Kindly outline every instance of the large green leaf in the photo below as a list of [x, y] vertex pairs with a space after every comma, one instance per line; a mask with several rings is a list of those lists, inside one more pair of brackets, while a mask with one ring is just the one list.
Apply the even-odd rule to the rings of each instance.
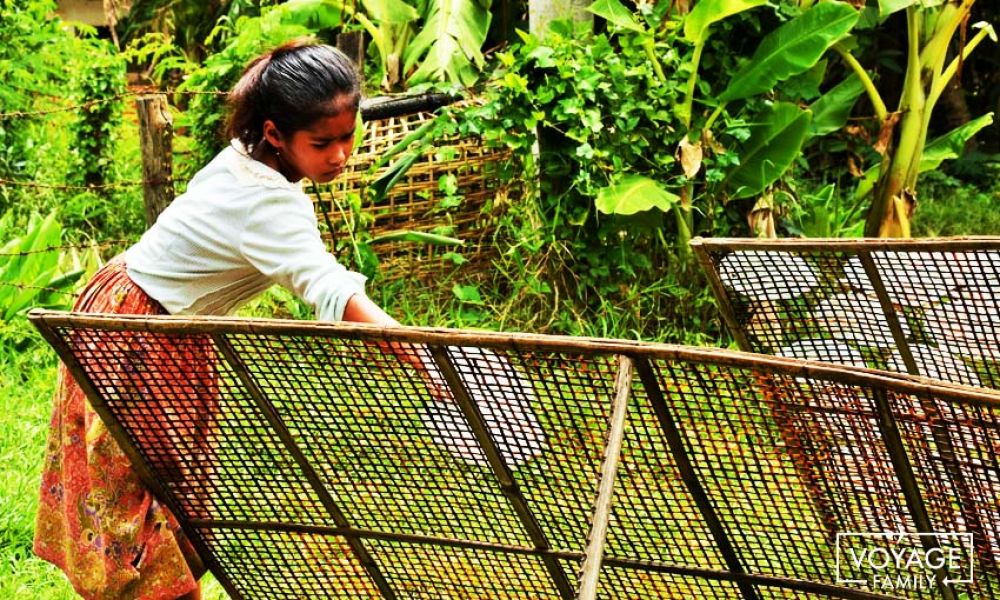
[[734, 76], [728, 87], [719, 97], [723, 103], [752, 96], [769, 91], [778, 83], [813, 67], [829, 47], [848, 34], [858, 19], [858, 12], [849, 5], [839, 2], [825, 2], [817, 5], [768, 34], [758, 47], [754, 55]]
[[419, 231], [407, 230], [401, 230], [386, 233], [372, 238], [369, 243], [373, 245], [387, 242], [398, 241], [420, 243], [437, 246], [464, 245], [464, 241], [457, 238]]
[[283, 24], [300, 25], [315, 30], [337, 28], [343, 24], [344, 10], [343, 2], [339, 0], [290, 0], [280, 5], [275, 14]]
[[419, 66], [407, 80], [410, 85], [431, 81], [445, 81], [470, 86], [476, 81], [478, 69], [485, 63], [480, 49], [486, 38], [491, 18], [489, 10], [491, 0], [428, 0], [424, 26], [404, 52], [404, 72], [408, 72], [419, 62]]
[[855, 73], [825, 93], [810, 105], [810, 109], [813, 114], [810, 130], [810, 136], [820, 136], [837, 131], [845, 126], [852, 110], [858, 99], [864, 91], [864, 86], [861, 80]]
[[679, 200], [678, 196], [664, 189], [658, 182], [645, 176], [632, 174], [624, 176], [616, 183], [599, 190], [595, 203], [598, 210], [605, 214], [629, 215], [657, 208], [665, 212], [670, 210]]
[[948, 133], [930, 142], [925, 146], [920, 163], [920, 173], [935, 169], [944, 161], [961, 157], [964, 152], [965, 144], [979, 131], [993, 124], [995, 114], [991, 112], [962, 125]]
[[625, 7], [619, 0], [597, 0], [587, 8], [587, 10], [611, 23], [621, 28], [637, 32], [644, 32], [643, 28], [637, 22], [632, 12]]
[[766, 4], [766, 0], [700, 0], [686, 17], [684, 21], [684, 37], [693, 44], [703, 40], [708, 34], [708, 30], [711, 25], [728, 17], [753, 8]]
[[730, 187], [734, 189], [733, 198], [742, 198], [757, 195], [769, 185], [781, 177], [797, 157], [808, 134], [812, 113], [790, 103], [777, 103], [752, 127], [752, 133], [745, 147], [740, 153], [740, 165], [733, 170], [729, 177]]
[[921, 0], [878, 0], [878, 5], [880, 18], [884, 18], [898, 11], [903, 10], [912, 5], [919, 4]]
[[393, 186], [406, 174], [420, 155], [415, 152], [410, 152], [403, 155], [398, 161], [394, 163], [370, 185], [376, 202], [384, 199]]
[[405, 24], [416, 20], [420, 17], [417, 10], [402, 0], [361, 0], [368, 17], [375, 21], [382, 23]]

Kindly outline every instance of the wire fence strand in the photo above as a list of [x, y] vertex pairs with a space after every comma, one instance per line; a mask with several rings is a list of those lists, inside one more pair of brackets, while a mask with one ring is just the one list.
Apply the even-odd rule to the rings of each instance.
[[23, 118], [30, 118], [83, 109], [130, 97], [135, 97], [152, 94], [162, 94], [176, 96], [195, 96], [202, 95], [225, 96], [228, 92], [217, 90], [207, 90], [203, 91], [191, 90], [132, 90], [106, 97], [75, 104], [53, 108], [31, 111], [18, 111], [0, 112], [0, 120], [5, 120]]
[[80, 292], [70, 291], [63, 289], [54, 288], [42, 286], [36, 286], [11, 282], [0, 281], [0, 286], [11, 287], [22, 290], [32, 290], [41, 291], [73, 298], [80, 296]]
[[65, 184], [43, 183], [28, 181], [21, 181], [0, 177], [0, 186], [10, 186], [31, 188], [38, 189], [50, 189], [68, 191], [83, 191], [116, 188], [127, 187], [137, 187], [149, 185], [162, 185], [176, 183], [173, 178], [149, 180], [126, 180], [101, 184]]
[[0, 257], [14, 257], [41, 254], [57, 251], [74, 250], [84, 250], [105, 248], [117, 245], [132, 244], [136, 242], [133, 240], [117, 239], [115, 240], [108, 240], [98, 243], [82, 245], [78, 244], [66, 244], [18, 252], [0, 252]]

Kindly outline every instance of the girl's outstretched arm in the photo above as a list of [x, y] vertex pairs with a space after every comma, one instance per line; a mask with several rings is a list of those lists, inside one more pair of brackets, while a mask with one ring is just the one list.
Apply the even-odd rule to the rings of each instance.
[[[399, 323], [385, 312], [364, 294], [355, 294], [348, 301], [343, 312], [343, 320], [356, 322], [367, 323], [389, 327], [400, 327]], [[401, 362], [411, 365], [422, 373], [426, 372], [426, 367], [417, 348], [422, 346], [396, 342], [378, 342], [384, 352], [395, 355]]]
[[355, 294], [348, 300], [343, 313], [343, 320], [348, 321], [366, 323], [394, 327], [398, 327], [400, 324], [385, 312], [365, 295], [361, 294]]

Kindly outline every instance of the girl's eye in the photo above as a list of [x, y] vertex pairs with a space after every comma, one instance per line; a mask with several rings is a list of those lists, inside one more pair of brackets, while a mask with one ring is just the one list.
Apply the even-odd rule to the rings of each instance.
[[311, 145], [315, 148], [320, 149], [325, 147], [330, 143], [328, 142], [315, 142]]

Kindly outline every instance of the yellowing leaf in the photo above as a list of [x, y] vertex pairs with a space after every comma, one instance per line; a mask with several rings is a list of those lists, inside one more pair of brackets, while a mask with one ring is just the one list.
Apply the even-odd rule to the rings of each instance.
[[598, 210], [605, 214], [630, 215], [656, 208], [665, 212], [670, 210], [679, 200], [678, 196], [666, 190], [656, 181], [647, 177], [639, 175], [626, 175], [618, 182], [602, 189], [598, 193], [595, 203]]

